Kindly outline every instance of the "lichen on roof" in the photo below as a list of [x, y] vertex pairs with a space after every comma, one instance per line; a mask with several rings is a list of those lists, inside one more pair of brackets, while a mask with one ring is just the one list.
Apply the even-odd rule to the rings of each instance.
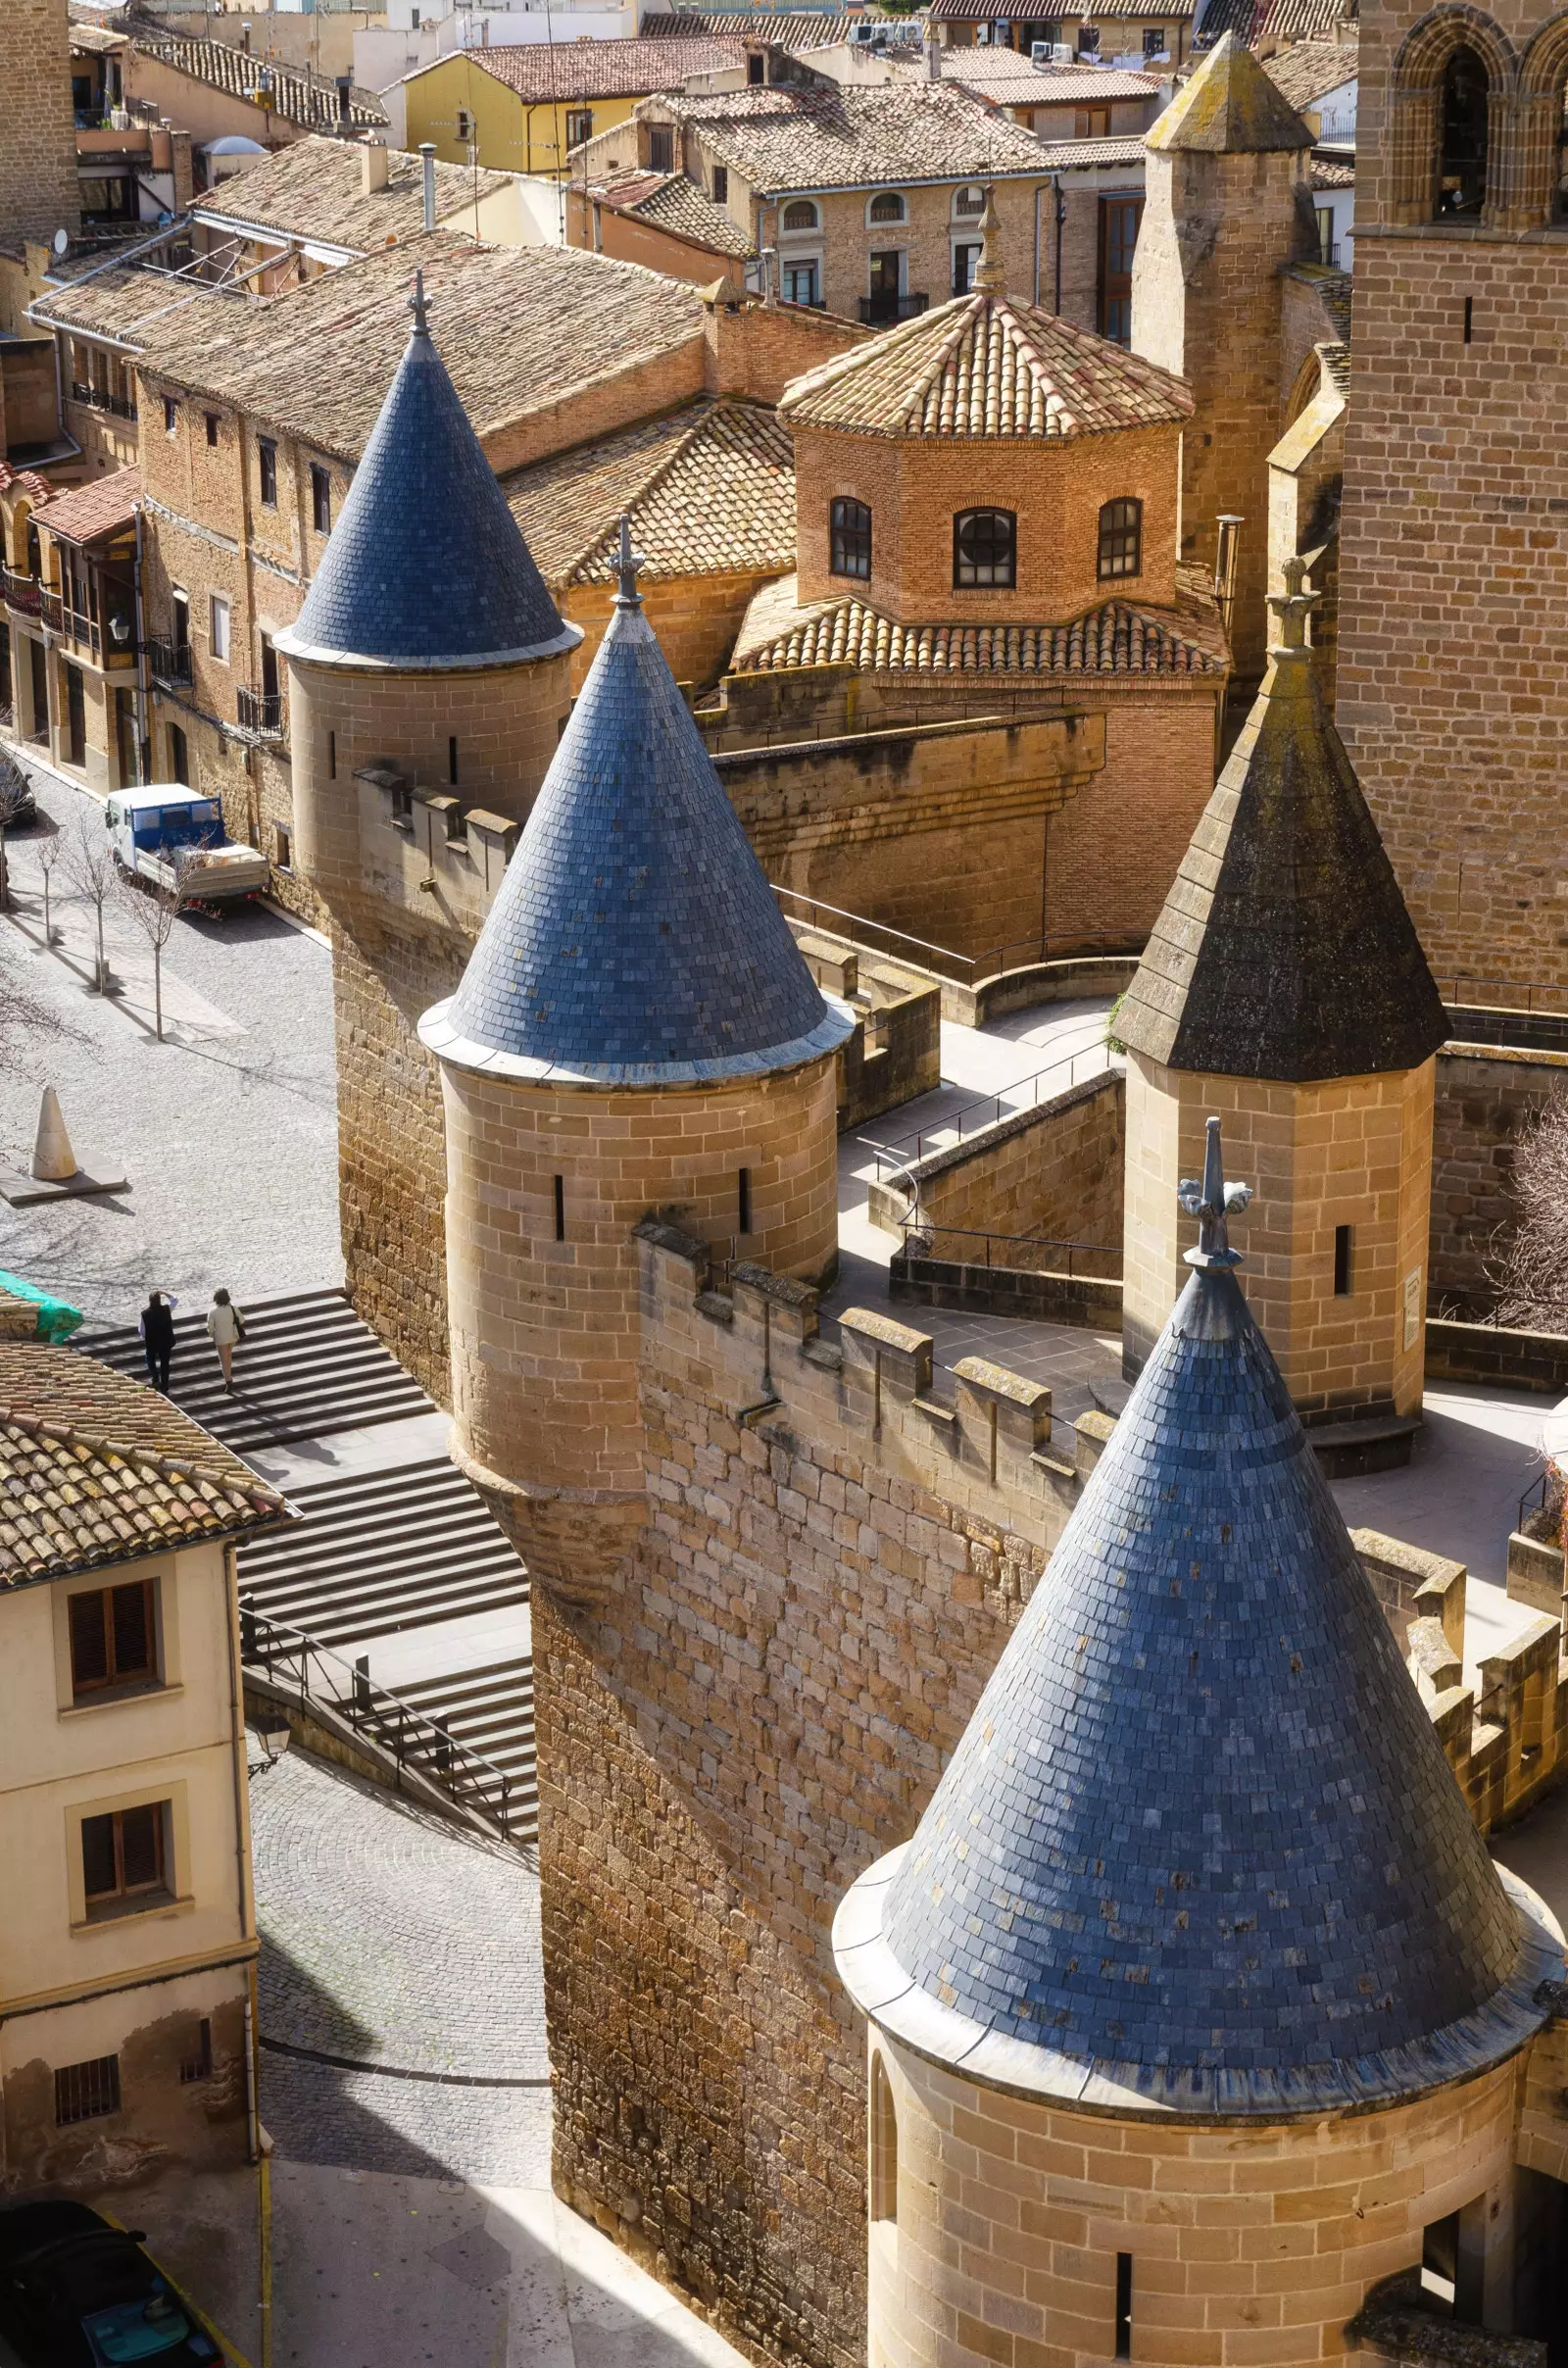
[[1236, 154], [1310, 149], [1314, 135], [1257, 61], [1233, 31], [1227, 31], [1145, 135], [1147, 150], [1163, 153], [1182, 150]]

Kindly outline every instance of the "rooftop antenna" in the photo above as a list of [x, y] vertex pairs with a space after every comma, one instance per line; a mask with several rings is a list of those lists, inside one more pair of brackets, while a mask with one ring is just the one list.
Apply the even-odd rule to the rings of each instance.
[[1224, 1180], [1220, 1117], [1211, 1115], [1206, 1121], [1205, 1160], [1202, 1181], [1188, 1178], [1178, 1184], [1178, 1200], [1183, 1211], [1200, 1219], [1199, 1245], [1185, 1254], [1185, 1262], [1201, 1269], [1232, 1267], [1242, 1262], [1242, 1254], [1228, 1245], [1227, 1217], [1245, 1210], [1252, 1198], [1251, 1185]]

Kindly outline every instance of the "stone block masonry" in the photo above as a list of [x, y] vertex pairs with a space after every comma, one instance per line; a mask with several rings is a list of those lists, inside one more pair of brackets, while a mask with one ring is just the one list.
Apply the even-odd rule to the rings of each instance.
[[1429, 1284], [1432, 1306], [1466, 1319], [1482, 1320], [1496, 1307], [1494, 1271], [1516, 1228], [1518, 1209], [1511, 1177], [1519, 1141], [1556, 1093], [1568, 1090], [1568, 1054], [1451, 1042], [1438, 1057], [1434, 1132]]
[[80, 222], [80, 195], [76, 173], [67, 0], [7, 0], [0, 35], [0, 236], [29, 229], [47, 239], [59, 228], [74, 231]]

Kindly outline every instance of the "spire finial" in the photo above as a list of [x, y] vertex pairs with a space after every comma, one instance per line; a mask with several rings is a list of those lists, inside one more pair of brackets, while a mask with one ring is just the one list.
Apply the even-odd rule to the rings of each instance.
[[616, 559], [617, 584], [617, 606], [638, 607], [642, 606], [636, 580], [645, 556], [633, 549], [631, 535], [630, 514], [621, 513], [619, 519], [619, 535]]
[[1004, 292], [1004, 274], [1001, 246], [1001, 222], [995, 207], [994, 188], [989, 185], [986, 190], [986, 203], [981, 224], [983, 235], [982, 255], [973, 276], [972, 286], [976, 290], [998, 293]]
[[1269, 594], [1269, 605], [1279, 619], [1281, 639], [1273, 646], [1289, 651], [1305, 650], [1306, 618], [1320, 599], [1320, 595], [1302, 590], [1306, 575], [1306, 564], [1299, 554], [1292, 553], [1283, 562], [1281, 570], [1287, 587], [1283, 594]]
[[1200, 1238], [1197, 1248], [1185, 1253], [1185, 1262], [1200, 1268], [1231, 1267], [1241, 1262], [1241, 1254], [1229, 1247], [1227, 1217], [1245, 1210], [1253, 1195], [1250, 1185], [1224, 1180], [1220, 1118], [1212, 1115], [1206, 1120], [1205, 1168], [1200, 1184], [1197, 1179], [1183, 1179], [1178, 1186], [1178, 1200], [1184, 1211], [1200, 1219]]
[[414, 320], [414, 334], [418, 335], [429, 335], [428, 311], [423, 286], [422, 269], [416, 271], [415, 292], [409, 301]]

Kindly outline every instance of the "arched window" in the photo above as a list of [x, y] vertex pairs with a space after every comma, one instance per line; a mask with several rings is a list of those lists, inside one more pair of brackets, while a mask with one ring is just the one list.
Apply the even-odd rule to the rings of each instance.
[[830, 572], [866, 582], [871, 575], [872, 515], [868, 506], [852, 497], [839, 497], [832, 500], [830, 516]]
[[814, 202], [805, 199], [797, 199], [788, 203], [783, 209], [780, 227], [784, 233], [809, 232], [818, 228], [818, 213]]
[[1438, 217], [1479, 220], [1486, 193], [1488, 142], [1488, 76], [1485, 63], [1474, 49], [1464, 44], [1453, 51], [1445, 69], [1439, 96], [1440, 166], [1437, 205]]
[[1099, 514], [1098, 575], [1102, 580], [1135, 576], [1142, 571], [1142, 501], [1130, 498], [1119, 498], [1105, 503]]
[[902, 223], [906, 219], [906, 204], [903, 195], [896, 191], [883, 190], [876, 193], [869, 202], [867, 213], [868, 222], [873, 224]]
[[984, 214], [986, 202], [986, 191], [982, 185], [969, 185], [958, 190], [955, 196], [953, 210], [955, 218], [960, 221], [977, 221]]
[[869, 2216], [872, 2221], [898, 2221], [898, 2143], [897, 2120], [892, 2089], [881, 2053], [872, 2058], [869, 2108]]
[[983, 509], [958, 514], [955, 519], [954, 581], [956, 588], [1011, 587], [1015, 584], [1016, 533], [1015, 515], [1003, 510]]

